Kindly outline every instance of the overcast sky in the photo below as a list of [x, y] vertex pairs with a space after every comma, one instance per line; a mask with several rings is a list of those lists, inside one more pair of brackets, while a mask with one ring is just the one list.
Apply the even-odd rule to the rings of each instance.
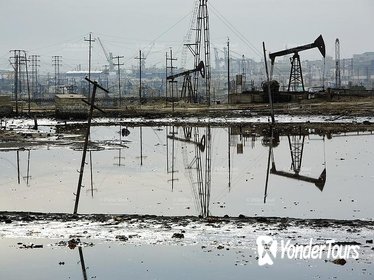
[[[135, 57], [141, 48], [147, 55], [147, 65], [164, 66], [165, 52], [172, 47], [176, 57], [180, 58], [183, 39], [189, 28], [193, 8], [195, 0], [68, 0], [62, 1], [42, 0], [0, 0], [0, 69], [9, 69], [9, 51], [13, 49], [24, 49], [30, 54], [40, 54], [41, 71], [51, 68], [52, 56], [61, 54], [63, 62], [63, 70], [72, 70], [79, 64], [86, 68], [88, 44], [84, 40], [91, 31], [94, 37], [100, 37], [106, 49], [116, 55], [123, 55], [126, 67], [130, 68], [132, 64], [136, 64]], [[270, 52], [313, 42], [321, 33], [324, 37], [328, 55], [333, 56], [335, 39], [339, 37], [341, 44], [341, 57], [352, 57], [352, 54], [374, 51], [374, 0], [212, 0], [208, 0], [210, 19], [212, 54], [214, 60], [213, 47], [218, 47], [220, 56], [229, 36], [233, 55], [238, 57], [242, 55], [260, 61], [263, 41]], [[105, 62], [105, 55], [96, 41], [93, 48], [93, 67], [99, 69]], [[320, 55], [317, 50], [310, 50], [301, 55], [302, 59], [319, 59]]]

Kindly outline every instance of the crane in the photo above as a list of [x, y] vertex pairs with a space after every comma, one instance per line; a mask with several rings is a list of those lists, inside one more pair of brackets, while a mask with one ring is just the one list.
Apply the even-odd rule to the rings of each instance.
[[273, 71], [275, 59], [277, 57], [283, 56], [291, 54], [294, 54], [291, 60], [291, 69], [288, 88], [289, 92], [291, 90], [296, 91], [298, 86], [301, 84], [302, 88], [302, 91], [305, 91], [303, 79], [300, 59], [299, 52], [315, 48], [318, 48], [324, 59], [326, 54], [325, 43], [321, 34], [313, 43], [300, 46], [293, 48], [280, 51], [268, 54], [271, 61], [270, 80], [272, 80]]
[[113, 56], [111, 52], [110, 51], [108, 55], [108, 52], [106, 50], [99, 37], [97, 37], [97, 39], [102, 49], [107, 60], [109, 64], [109, 71], [114, 71], [114, 69]]

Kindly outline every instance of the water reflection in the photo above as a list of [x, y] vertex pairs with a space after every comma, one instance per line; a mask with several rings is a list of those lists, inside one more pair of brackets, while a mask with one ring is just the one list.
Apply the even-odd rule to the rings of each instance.
[[[326, 181], [326, 159], [324, 154], [324, 160], [323, 164], [324, 168], [318, 178], [316, 178], [300, 174], [302, 166], [305, 141], [305, 139], [310, 133], [306, 130], [302, 130], [300, 126], [298, 134], [287, 134], [288, 145], [291, 159], [291, 172], [277, 170], [275, 160], [274, 149], [279, 145], [280, 141], [279, 132], [275, 126], [270, 125], [270, 138], [268, 134], [263, 137], [262, 144], [269, 147], [268, 159], [266, 177], [265, 186], [264, 203], [266, 203], [266, 199], [268, 194], [268, 189], [269, 173], [286, 178], [293, 179], [309, 183], [313, 183], [320, 191], [323, 191]], [[324, 148], [325, 150], [325, 137], [323, 137]], [[270, 160], [271, 162], [271, 169], [270, 166]], [[316, 153], [319, 151], [315, 151]]]
[[[299, 210], [283, 204], [304, 203], [330, 217], [336, 215], [338, 207], [347, 218], [349, 210], [352, 215], [368, 216], [362, 209], [370, 209], [366, 194], [371, 192], [372, 179], [370, 166], [372, 149], [369, 143], [372, 135], [368, 133], [353, 137], [343, 136], [338, 130], [327, 132], [317, 127], [301, 125], [288, 126], [280, 124], [271, 127], [267, 124], [253, 124], [240, 126], [220, 127], [182, 125], [178, 126], [138, 127], [123, 123], [93, 126], [87, 151], [86, 170], [83, 180], [85, 194], [93, 199], [82, 199], [79, 206], [82, 213], [123, 213], [169, 215], [198, 215], [204, 217], [212, 215], [252, 215], [256, 214], [271, 215], [300, 215]], [[76, 125], [69, 128], [59, 129], [59, 138], [67, 139], [64, 146], [51, 146], [25, 150], [16, 148], [0, 151], [0, 170], [6, 170], [0, 178], [0, 200], [1, 210], [70, 212], [77, 172], [83, 145], [82, 136], [84, 129]], [[363, 201], [360, 206], [343, 204], [336, 200], [334, 186], [340, 186], [341, 199], [350, 197], [349, 201]], [[27, 191], [17, 188], [18, 183], [22, 184], [22, 178], [27, 186], [32, 182], [33, 188]], [[356, 180], [360, 182], [361, 192], [354, 191]], [[319, 189], [297, 187], [314, 184]], [[329, 180], [327, 181], [326, 162], [329, 162]], [[301, 215], [314, 215], [306, 209]], [[326, 203], [320, 204], [322, 192]], [[327, 209], [327, 204], [335, 206]], [[0, 149], [6, 146], [0, 143]], [[40, 200], [41, 193], [45, 199]]]
[[[182, 156], [185, 170], [188, 172], [189, 181], [193, 192], [195, 204], [201, 217], [208, 217], [210, 213], [209, 210], [211, 186], [211, 127], [207, 126], [206, 128], [192, 127], [187, 126], [177, 129], [173, 126], [170, 133], [167, 136], [167, 143], [170, 138], [172, 141], [172, 155], [171, 159], [172, 191], [175, 179], [173, 174], [178, 171], [174, 170], [175, 162], [175, 141], [182, 143]], [[179, 133], [178, 129], [183, 137], [178, 137]], [[191, 147], [193, 151], [192, 153], [188, 152]], [[189, 157], [190, 153], [193, 157]], [[169, 159], [168, 161], [168, 167], [169, 165]]]

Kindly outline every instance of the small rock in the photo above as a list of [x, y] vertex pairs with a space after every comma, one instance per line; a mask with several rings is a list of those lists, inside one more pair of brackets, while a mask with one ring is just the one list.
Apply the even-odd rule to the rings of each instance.
[[184, 234], [182, 233], [175, 233], [172, 235], [172, 239], [173, 238], [183, 239], [184, 238]]
[[346, 264], [346, 260], [344, 259], [336, 259], [331, 262], [338, 265], [342, 265], [342, 266]]
[[225, 249], [224, 248], [224, 246], [220, 245], [216, 248], [219, 250]]
[[373, 240], [372, 239], [370, 240], [366, 240], [366, 243], [369, 244], [373, 244]]

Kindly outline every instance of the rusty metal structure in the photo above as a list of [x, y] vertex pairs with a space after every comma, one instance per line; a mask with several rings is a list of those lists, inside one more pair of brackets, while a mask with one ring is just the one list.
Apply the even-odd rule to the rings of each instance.
[[293, 54], [293, 56], [291, 59], [291, 70], [290, 74], [288, 87], [288, 91], [298, 91], [298, 89], [301, 85], [302, 91], [305, 91], [302, 70], [301, 63], [300, 59], [299, 52], [315, 48], [318, 48], [324, 58], [326, 54], [325, 43], [321, 34], [313, 43], [300, 46], [293, 48], [280, 51], [268, 54], [271, 60], [270, 80], [272, 80], [275, 58], [278, 57]]

